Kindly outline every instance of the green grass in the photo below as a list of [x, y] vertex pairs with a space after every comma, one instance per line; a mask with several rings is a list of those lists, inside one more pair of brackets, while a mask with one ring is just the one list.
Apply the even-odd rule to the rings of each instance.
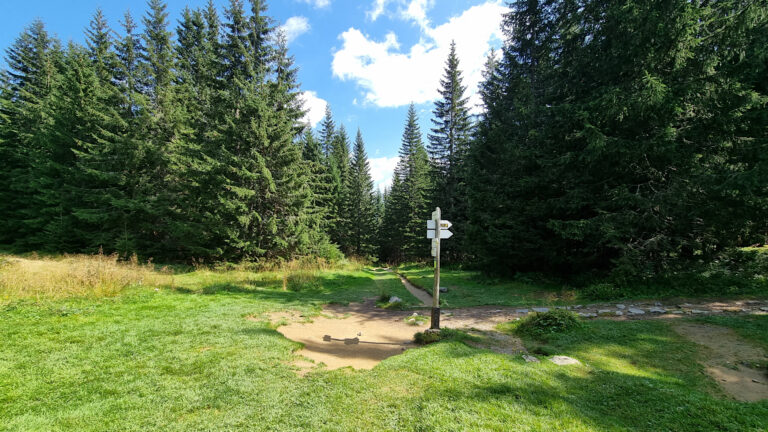
[[393, 273], [365, 270], [323, 272], [319, 288], [303, 292], [283, 291], [280, 278], [273, 274], [240, 272], [218, 273], [200, 271], [175, 276], [166, 288], [133, 287], [114, 297], [16, 301], [0, 306], [0, 431], [189, 431], [212, 430], [327, 431], [453, 431], [457, 430], [538, 431], [764, 431], [768, 429], [768, 402], [742, 403], [720, 398], [717, 389], [693, 360], [696, 348], [658, 321], [619, 322], [596, 320], [575, 331], [549, 339], [546, 346], [553, 352], [582, 360], [583, 366], [559, 367], [546, 361], [530, 365], [519, 358], [471, 347], [458, 340], [443, 341], [390, 358], [371, 371], [319, 371], [300, 378], [289, 364], [300, 345], [284, 338], [267, 323], [245, 319], [287, 309], [316, 313], [322, 303], [356, 301], [385, 292], [409, 299]]
[[[479, 272], [460, 269], [449, 269], [441, 269], [441, 286], [448, 288], [448, 292], [440, 295], [442, 305], [447, 308], [464, 307], [484, 305], [505, 305], [509, 306], [526, 305], [556, 305], [573, 303], [576, 299], [575, 291], [553, 284], [530, 281], [521, 281], [490, 278]], [[404, 276], [415, 285], [431, 293], [434, 282], [434, 268], [421, 265], [412, 264], [399, 267], [397, 271]]]
[[[635, 283], [631, 286], [619, 287], [606, 283], [596, 284], [590, 287], [575, 288], [562, 282], [546, 281], [536, 277], [492, 278], [477, 271], [444, 267], [441, 271], [441, 286], [448, 288], [448, 292], [440, 295], [442, 306], [447, 308], [489, 305], [526, 307], [547, 305], [551, 306], [605, 302], [677, 299], [711, 299], [715, 298], [748, 299], [768, 298], [768, 279], [763, 275], [748, 277], [734, 273], [683, 273]], [[418, 264], [406, 264], [396, 270], [417, 286], [431, 293], [434, 282], [434, 267]], [[597, 297], [589, 296], [590, 292], [607, 290], [602, 289], [596, 290], [596, 286], [610, 287], [610, 292]]]
[[731, 328], [742, 337], [752, 340], [762, 345], [767, 352], [768, 350], [768, 315], [752, 315], [750, 316], [709, 316], [698, 318], [697, 321], [710, 324], [718, 325]]

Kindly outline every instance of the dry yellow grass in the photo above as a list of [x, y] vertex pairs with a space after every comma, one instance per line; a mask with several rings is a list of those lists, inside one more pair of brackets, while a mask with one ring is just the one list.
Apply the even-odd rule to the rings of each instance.
[[159, 285], [167, 276], [155, 271], [148, 265], [139, 264], [136, 259], [121, 263], [115, 255], [100, 255], [71, 255], [55, 258], [0, 256], [0, 302], [9, 300], [30, 298], [41, 299], [50, 299], [81, 296], [92, 297], [115, 296], [127, 287], [134, 285]]

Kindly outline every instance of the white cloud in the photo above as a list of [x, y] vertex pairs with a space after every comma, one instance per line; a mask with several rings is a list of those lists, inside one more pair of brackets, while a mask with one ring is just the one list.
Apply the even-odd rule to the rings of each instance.
[[371, 10], [367, 12], [368, 17], [373, 21], [375, 21], [383, 14], [388, 3], [389, 3], [393, 0], [374, 0], [374, 2]]
[[315, 7], [316, 8], [324, 8], [329, 6], [331, 2], [331, 0], [301, 0], [302, 2], [307, 3]]
[[394, 156], [396, 157], [389, 157], [369, 158], [369, 161], [371, 169], [371, 174], [375, 187], [382, 191], [391, 185], [394, 171], [400, 157]]
[[427, 17], [427, 11], [434, 5], [434, 0], [411, 0], [405, 9], [401, 11], [401, 15], [408, 20], [413, 20], [423, 28], [428, 30], [430, 21]]
[[302, 98], [304, 101], [304, 108], [307, 112], [303, 120], [304, 123], [309, 123], [313, 128], [324, 118], [327, 102], [319, 97], [315, 91], [306, 91], [302, 93]]
[[311, 27], [307, 18], [302, 16], [295, 16], [290, 18], [281, 26], [281, 30], [284, 32], [287, 42], [290, 43], [301, 35], [309, 31]]
[[456, 41], [457, 51], [471, 103], [473, 107], [480, 100], [476, 94], [478, 84], [482, 79], [482, 72], [487, 54], [491, 47], [499, 44], [503, 36], [500, 29], [502, 14], [509, 10], [498, 0], [491, 1], [473, 7], [439, 26], [432, 27], [426, 14], [432, 0], [413, 0], [408, 3], [409, 18], [419, 23], [421, 28], [421, 40], [406, 51], [401, 50], [396, 35], [390, 32], [380, 41], [374, 40], [355, 28], [351, 28], [340, 35], [343, 44], [341, 49], [334, 53], [332, 68], [334, 76], [344, 81], [349, 80], [355, 81], [363, 91], [365, 102], [382, 107], [397, 107], [406, 105], [411, 102], [422, 103], [433, 101], [438, 97], [438, 88], [452, 39]]

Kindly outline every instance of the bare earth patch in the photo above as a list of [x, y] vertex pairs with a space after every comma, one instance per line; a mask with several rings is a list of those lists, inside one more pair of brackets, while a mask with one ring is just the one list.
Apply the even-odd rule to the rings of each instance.
[[414, 333], [423, 330], [429, 324], [413, 325], [406, 324], [404, 320], [411, 313], [402, 311], [393, 311], [376, 308], [373, 301], [345, 306], [332, 305], [325, 307], [321, 316], [313, 317], [309, 323], [293, 320], [284, 312], [269, 316], [271, 322], [289, 321], [287, 325], [280, 326], [277, 330], [287, 338], [305, 345], [297, 354], [323, 364], [330, 370], [350, 366], [357, 369], [370, 369], [384, 359], [401, 353], [405, 350], [414, 346], [412, 342]]
[[721, 387], [724, 391], [738, 400], [753, 402], [768, 399], [768, 376], [765, 371], [751, 368], [745, 365], [765, 361], [766, 355], [761, 349], [742, 339], [730, 329], [716, 326], [688, 323], [682, 323], [672, 326], [678, 333], [690, 340], [705, 347], [702, 363], [705, 367], [707, 372]]

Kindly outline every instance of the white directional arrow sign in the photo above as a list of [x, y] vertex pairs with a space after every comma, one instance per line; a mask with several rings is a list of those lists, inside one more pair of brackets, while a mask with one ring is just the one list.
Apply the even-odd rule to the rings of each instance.
[[[453, 234], [452, 232], [447, 230], [448, 229], [441, 229], [440, 232], [440, 239], [446, 239], [451, 238]], [[435, 239], [436, 237], [435, 232], [437, 231], [433, 230], [427, 230], [427, 238], [430, 239]]]
[[[449, 221], [445, 220], [441, 220], [440, 223], [440, 229], [443, 230], [449, 229], [452, 225], [453, 224]], [[428, 220], [427, 223], [427, 228], [430, 230], [435, 230], [435, 220]]]

